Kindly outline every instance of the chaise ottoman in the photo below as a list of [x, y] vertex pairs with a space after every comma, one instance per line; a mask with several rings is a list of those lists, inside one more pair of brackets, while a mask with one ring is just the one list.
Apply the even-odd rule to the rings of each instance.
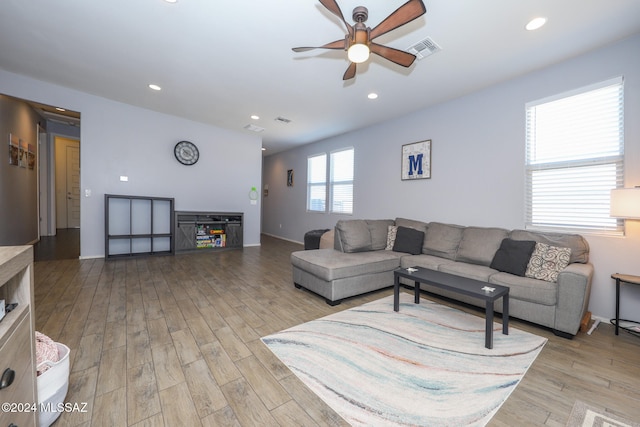
[[308, 251], [299, 251], [291, 253], [291, 259], [293, 271], [293, 281], [296, 288], [305, 288], [325, 298], [327, 303], [331, 305], [337, 305], [345, 298], [392, 286], [394, 278], [393, 271], [400, 266], [400, 259], [404, 254], [392, 251], [377, 251], [346, 253], [331, 249], [319, 249]]

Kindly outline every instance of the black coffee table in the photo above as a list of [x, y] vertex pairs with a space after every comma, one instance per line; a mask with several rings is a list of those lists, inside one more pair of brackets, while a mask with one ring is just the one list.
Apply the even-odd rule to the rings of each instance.
[[399, 300], [400, 278], [405, 278], [414, 281], [414, 302], [419, 305], [420, 299], [420, 283], [424, 283], [461, 294], [485, 300], [485, 348], [493, 349], [493, 334], [494, 302], [503, 297], [503, 327], [502, 333], [508, 336], [509, 306], [509, 287], [498, 285], [433, 270], [419, 267], [410, 268], [399, 268], [394, 271], [394, 311], [399, 311]]

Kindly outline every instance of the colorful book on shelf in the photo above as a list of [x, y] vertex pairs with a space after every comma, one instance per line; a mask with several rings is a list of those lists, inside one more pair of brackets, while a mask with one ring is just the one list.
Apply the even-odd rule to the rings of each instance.
[[215, 247], [225, 247], [226, 245], [226, 236], [225, 234], [221, 234], [214, 239], [214, 243]]

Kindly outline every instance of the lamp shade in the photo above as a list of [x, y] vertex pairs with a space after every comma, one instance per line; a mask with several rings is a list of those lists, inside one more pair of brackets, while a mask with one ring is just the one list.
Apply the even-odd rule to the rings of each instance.
[[640, 187], [635, 188], [621, 189], [615, 189], [611, 191], [610, 216], [615, 217], [629, 219], [640, 219]]
[[370, 51], [369, 47], [365, 44], [356, 43], [351, 46], [348, 50], [348, 58], [351, 62], [358, 63], [362, 63], [366, 61], [369, 57]]

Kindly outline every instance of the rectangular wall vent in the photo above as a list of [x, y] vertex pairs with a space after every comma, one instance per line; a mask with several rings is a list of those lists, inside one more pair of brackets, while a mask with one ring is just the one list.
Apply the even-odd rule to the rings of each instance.
[[246, 124], [248, 125], [244, 126], [244, 129], [255, 132], [260, 133], [258, 132], [262, 132], [266, 129], [252, 124]]
[[428, 37], [410, 46], [407, 51], [415, 55], [419, 60], [431, 55], [441, 50], [441, 47], [430, 38]]
[[273, 119], [276, 121], [285, 124], [287, 124], [291, 122], [291, 120], [280, 116]]

